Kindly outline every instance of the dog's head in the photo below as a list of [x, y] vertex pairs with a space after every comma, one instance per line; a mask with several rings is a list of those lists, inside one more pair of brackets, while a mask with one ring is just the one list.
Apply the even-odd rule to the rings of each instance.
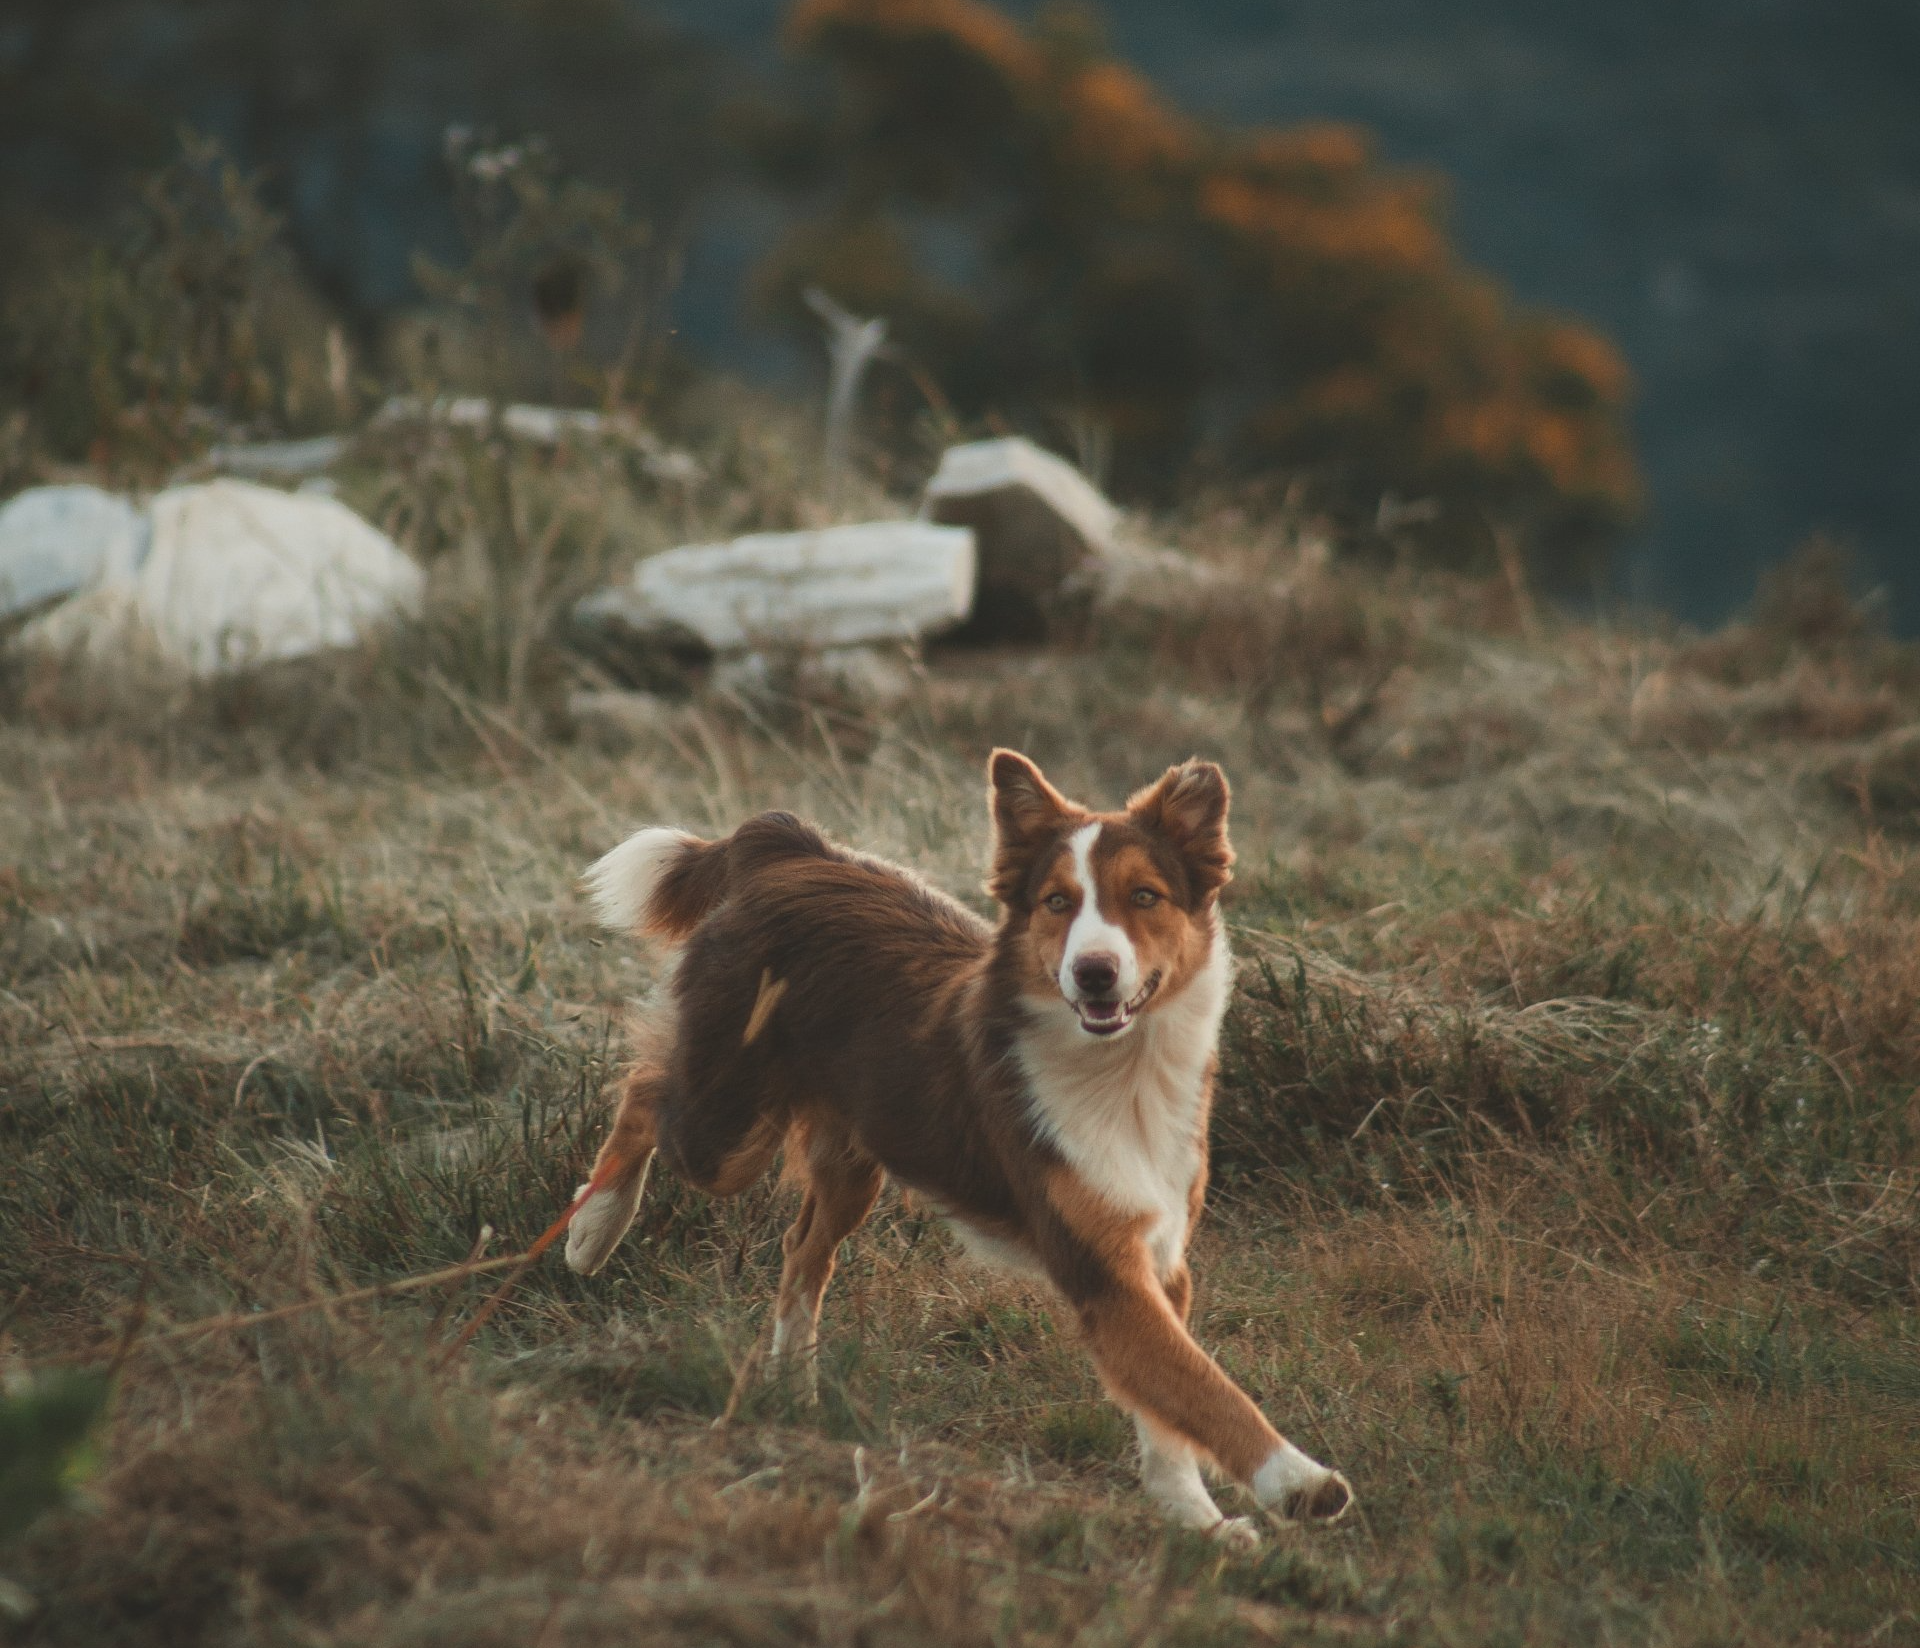
[[1064, 798], [1027, 757], [1005, 749], [993, 752], [989, 770], [996, 847], [988, 889], [1008, 913], [1005, 940], [1014, 947], [1025, 995], [1065, 1001], [1088, 1036], [1115, 1037], [1179, 993], [1209, 958], [1216, 930], [1215, 905], [1235, 857], [1227, 836], [1228, 784], [1218, 765], [1189, 759], [1131, 798], [1123, 812], [1097, 814]]

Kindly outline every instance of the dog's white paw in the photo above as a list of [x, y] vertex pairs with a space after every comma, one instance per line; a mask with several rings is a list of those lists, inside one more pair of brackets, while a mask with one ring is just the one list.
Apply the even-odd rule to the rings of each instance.
[[1338, 1471], [1329, 1471], [1317, 1482], [1304, 1485], [1287, 1495], [1272, 1507], [1285, 1520], [1330, 1523], [1340, 1520], [1352, 1506], [1353, 1494], [1347, 1479]]
[[1263, 1541], [1262, 1531], [1254, 1518], [1242, 1516], [1222, 1519], [1210, 1532], [1210, 1537], [1224, 1548], [1237, 1553], [1246, 1553], [1258, 1549]]
[[1345, 1476], [1317, 1463], [1291, 1444], [1283, 1441], [1257, 1472], [1250, 1486], [1260, 1504], [1285, 1520], [1331, 1522], [1343, 1516], [1353, 1503], [1353, 1493]]

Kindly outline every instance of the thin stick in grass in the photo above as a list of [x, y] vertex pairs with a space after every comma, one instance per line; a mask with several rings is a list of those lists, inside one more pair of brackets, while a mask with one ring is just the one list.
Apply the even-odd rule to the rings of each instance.
[[[470, 1276], [498, 1271], [523, 1262], [528, 1255], [516, 1254], [476, 1263], [466, 1262], [411, 1277], [371, 1285], [345, 1293], [318, 1296], [272, 1310], [228, 1313], [204, 1318], [138, 1338], [138, 1349], [200, 1335], [251, 1328], [323, 1309], [411, 1292]], [[113, 1348], [116, 1353], [126, 1337], [124, 1332]]]
[[561, 1215], [523, 1254], [516, 1256], [512, 1269], [452, 1342], [436, 1366], [436, 1371], [444, 1373], [454, 1360], [498, 1309], [521, 1277], [567, 1229], [578, 1211], [617, 1169], [620, 1164], [612, 1160], [591, 1178]]

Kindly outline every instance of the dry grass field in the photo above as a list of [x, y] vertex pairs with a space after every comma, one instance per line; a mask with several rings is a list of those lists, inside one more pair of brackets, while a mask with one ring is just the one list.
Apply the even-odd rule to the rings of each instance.
[[[556, 693], [588, 667], [547, 640], [538, 603], [469, 601], [463, 618], [324, 665], [188, 691], [12, 665], [0, 711], [0, 1376], [17, 1399], [71, 1367], [113, 1367], [112, 1395], [67, 1503], [0, 1547], [0, 1571], [23, 1592], [0, 1640], [75, 1645], [1063, 1644], [1920, 1642], [1920, 660], [1876, 635], [1814, 562], [1762, 595], [1751, 621], [1703, 639], [1571, 622], [1494, 588], [1322, 567], [1222, 512], [1181, 529], [1243, 572], [1179, 613], [1116, 613], [1058, 650], [936, 654], [900, 709], [691, 692], [625, 729], [569, 727]], [[1276, 1527], [1253, 1555], [1164, 1531], [1133, 1489], [1130, 1433], [1042, 1296], [963, 1262], [937, 1222], [890, 1191], [828, 1296], [821, 1406], [762, 1382], [715, 1428], [771, 1299], [786, 1192], [714, 1205], [658, 1173], [633, 1237], [591, 1283], [543, 1261], [468, 1346], [455, 1343], [498, 1273], [403, 1293], [336, 1297], [526, 1246], [584, 1177], [649, 955], [593, 931], [575, 876], [633, 825], [664, 820], [719, 833], [756, 808], [787, 806], [981, 904], [984, 754], [996, 742], [1028, 749], [1070, 793], [1105, 804], [1186, 754], [1220, 758], [1236, 784], [1231, 915], [1241, 970], [1223, 1055], [1213, 1205], [1196, 1241], [1197, 1333], [1299, 1443], [1351, 1476], [1360, 1511], [1327, 1532]], [[386, 498], [383, 514], [417, 545], [433, 513]]]

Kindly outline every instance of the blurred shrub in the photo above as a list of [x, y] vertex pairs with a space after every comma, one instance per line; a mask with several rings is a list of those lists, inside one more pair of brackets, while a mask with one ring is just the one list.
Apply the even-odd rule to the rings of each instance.
[[[1763, 573], [1746, 615], [1716, 631], [1680, 642], [1668, 662], [1641, 680], [1631, 704], [1631, 734], [1640, 744], [1712, 749], [1782, 742], [1848, 742], [1910, 727], [1920, 709], [1920, 647], [1887, 633], [1883, 591], [1857, 592], [1854, 560], [1843, 546], [1816, 535], [1785, 560]], [[1881, 751], [1844, 759], [1832, 772], [1843, 793], [1860, 799], [1870, 813], [1897, 820], [1910, 812], [1907, 743], [1896, 735]]]
[[1419, 503], [1421, 556], [1456, 564], [1491, 564], [1503, 532], [1528, 545], [1535, 569], [1565, 576], [1592, 569], [1609, 536], [1635, 512], [1639, 486], [1626, 427], [1627, 369], [1607, 341], [1579, 325], [1516, 312], [1489, 280], [1464, 266], [1448, 243], [1437, 182], [1380, 166], [1362, 132], [1332, 125], [1217, 133], [1177, 113], [1136, 73], [1108, 57], [1083, 12], [1053, 9], [1029, 32], [976, 0], [800, 0], [789, 17], [791, 43], [834, 66], [837, 97], [811, 121], [790, 112], [762, 132], [776, 175], [827, 203], [778, 249], [762, 272], [762, 298], [804, 324], [797, 294], [817, 283], [858, 311], [887, 315], [905, 351], [930, 371], [963, 414], [996, 410], [1078, 434], [1084, 447], [1109, 448], [1124, 487], [1166, 493], [1199, 459], [1242, 475], [1281, 467], [1310, 475], [1318, 503], [1368, 517], [1394, 497]]
[[[97, 232], [127, 179], [163, 163], [183, 122], [227, 134], [245, 168], [265, 174], [268, 203], [287, 214], [290, 241], [306, 272], [364, 345], [392, 306], [408, 299], [408, 259], [416, 246], [451, 256], [459, 228], [435, 169], [435, 152], [448, 125], [481, 118], [508, 133], [540, 132], [602, 182], [618, 180], [642, 218], [675, 234], [712, 180], [717, 63], [712, 49], [627, 0], [339, 0], [323, 5], [263, 5], [247, 0], [100, 0], [78, 7], [60, 0], [8, 0], [0, 33], [0, 237], [11, 253], [34, 228], [54, 222]], [[0, 289], [20, 271], [0, 259]]]
[[1830, 666], [1864, 666], [1870, 662], [1897, 673], [1902, 648], [1888, 638], [1883, 590], [1859, 592], [1856, 560], [1846, 546], [1817, 533], [1784, 559], [1761, 574], [1746, 615], [1685, 648], [1679, 661], [1692, 672], [1739, 687], [1770, 679], [1803, 659]]
[[0, 399], [22, 403], [41, 442], [60, 458], [117, 459], [164, 469], [207, 442], [234, 430], [262, 433], [329, 425], [337, 416], [338, 371], [331, 369], [325, 312], [301, 283], [282, 239], [282, 220], [261, 203], [257, 179], [242, 174], [216, 141], [184, 133], [176, 157], [141, 182], [136, 203], [104, 242], [82, 253], [56, 239], [42, 244], [39, 279], [10, 282], [0, 324]]
[[402, 366], [416, 379], [434, 379], [458, 356], [457, 388], [509, 396], [530, 389], [556, 400], [622, 401], [630, 390], [643, 392], [660, 367], [668, 331], [666, 307], [679, 274], [678, 243], [659, 240], [650, 223], [630, 210], [619, 191], [596, 185], [563, 169], [551, 145], [538, 135], [509, 143], [483, 141], [470, 127], [452, 127], [444, 136], [452, 195], [469, 257], [457, 267], [416, 251], [413, 274], [435, 308], [396, 338]]

